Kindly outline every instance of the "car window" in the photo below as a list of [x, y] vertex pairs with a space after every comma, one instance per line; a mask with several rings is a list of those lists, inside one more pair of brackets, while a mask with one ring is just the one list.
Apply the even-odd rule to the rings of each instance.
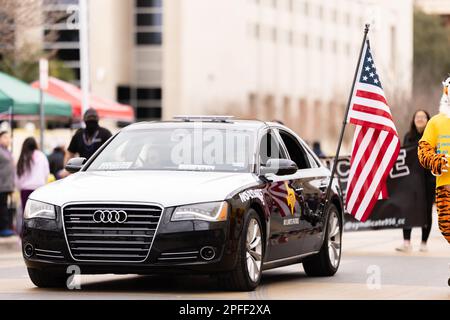
[[296, 163], [299, 169], [304, 169], [311, 168], [311, 165], [308, 159], [307, 153], [301, 145], [299, 141], [294, 136], [287, 132], [282, 130], [279, 130], [280, 137], [285, 145], [291, 159], [293, 161]]
[[269, 159], [286, 159], [288, 158], [286, 154], [280, 144], [273, 131], [269, 129], [263, 136], [260, 142], [259, 155], [260, 165], [264, 166]]
[[86, 170], [91, 171], [148, 170], [210, 171], [231, 172], [251, 172], [254, 162], [253, 153], [255, 142], [255, 132], [242, 129], [235, 130], [229, 129], [207, 129], [199, 130], [190, 128], [156, 129], [125, 131], [119, 133], [92, 162]]

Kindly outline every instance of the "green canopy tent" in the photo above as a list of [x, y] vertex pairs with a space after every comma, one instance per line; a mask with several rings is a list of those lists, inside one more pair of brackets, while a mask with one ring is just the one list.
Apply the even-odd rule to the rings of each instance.
[[[0, 72], [0, 120], [6, 119], [10, 122], [11, 136], [13, 136], [13, 122], [15, 118], [31, 120], [32, 119], [38, 119], [40, 116], [40, 90], [33, 88], [28, 84], [7, 74]], [[47, 94], [43, 93], [43, 104], [45, 117], [54, 119], [69, 118], [72, 116], [72, 108], [70, 104], [66, 102], [53, 97]], [[41, 133], [41, 144], [43, 141], [43, 133]]]
[[[0, 114], [11, 112], [13, 116], [39, 116], [40, 112], [40, 94], [38, 89], [35, 89], [26, 83], [18, 79], [4, 73], [0, 72]], [[70, 104], [64, 101], [55, 98], [49, 95], [44, 93], [43, 100], [45, 115], [51, 117], [65, 117], [70, 118], [72, 115], [72, 108]]]

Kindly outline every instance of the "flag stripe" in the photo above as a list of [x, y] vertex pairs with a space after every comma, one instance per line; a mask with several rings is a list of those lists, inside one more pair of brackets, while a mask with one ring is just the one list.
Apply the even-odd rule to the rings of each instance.
[[[367, 171], [367, 174], [361, 174], [359, 178], [360, 188], [359, 192], [365, 195], [357, 199], [355, 204], [353, 210], [358, 218], [358, 213], [365, 212], [367, 205], [367, 201], [369, 201], [373, 198], [378, 199], [381, 191], [381, 184], [379, 184], [375, 178], [377, 172], [380, 168], [385, 169], [381, 166], [382, 164], [382, 160], [385, 156], [386, 151], [394, 137], [395, 136], [387, 134], [384, 130], [380, 137], [380, 141], [377, 141], [377, 144], [381, 143], [376, 151], [376, 152], [371, 153], [376, 155], [373, 158], [373, 162]], [[379, 187], [378, 189], [374, 188], [374, 181], [375, 183], [375, 187]]]
[[366, 114], [370, 114], [384, 117], [391, 122], [392, 120], [391, 114], [383, 110], [366, 105], [356, 104], [357, 103], [353, 104], [353, 110], [361, 112]]
[[391, 132], [392, 134], [397, 135], [396, 129], [394, 132], [395, 127], [394, 130], [392, 127], [368, 121], [357, 119], [352, 118], [351, 120], [350, 118], [350, 123], [357, 125], [365, 126], [379, 130]]
[[357, 97], [367, 98], [367, 99], [380, 101], [386, 105], [388, 105], [388, 104], [384, 96], [385, 95], [380, 95], [380, 94], [369, 91], [357, 89], [356, 94]]
[[378, 109], [382, 110], [390, 114], [390, 111], [389, 106], [377, 100], [373, 100], [365, 98], [359, 97], [355, 97], [352, 102], [352, 104], [366, 105], [367, 106]]
[[[352, 180], [349, 187], [347, 196], [348, 202], [348, 207], [356, 212], [358, 207], [358, 201], [362, 200], [360, 196], [362, 193], [364, 196], [366, 190], [364, 189], [365, 183], [371, 177], [370, 173], [373, 168], [377, 166], [376, 162], [380, 147], [383, 145], [387, 135], [385, 131], [380, 131], [376, 130], [375, 132], [379, 135], [377, 137], [370, 140], [370, 145], [368, 145], [367, 149], [372, 151], [367, 158], [361, 158], [361, 166], [357, 168], [355, 174], [356, 178]], [[356, 192], [353, 195], [353, 190]]]
[[370, 84], [358, 82], [356, 86], [356, 90], [361, 90], [365, 91], [372, 92], [381, 96], [385, 96], [384, 92], [381, 88]]
[[[353, 179], [356, 169], [366, 149], [370, 139], [373, 133], [374, 129], [360, 126], [356, 126], [357, 129], [355, 133], [355, 137], [354, 141], [352, 154], [350, 162], [350, 170], [348, 182], [347, 187], [349, 187], [350, 183]], [[348, 196], [348, 191], [346, 192], [347, 196]]]
[[[399, 137], [395, 137], [388, 149], [389, 156], [385, 156], [383, 159], [383, 162], [386, 163], [384, 172], [381, 171], [376, 173], [378, 174], [375, 178], [378, 178], [379, 174], [383, 174], [379, 180], [381, 182], [376, 186], [379, 188], [386, 188], [386, 181], [391, 169], [394, 165], [397, 159], [400, 148], [400, 142], [398, 138]], [[371, 199], [371, 200], [364, 211], [361, 216], [361, 220], [362, 222], [366, 221], [374, 207], [377, 200], [377, 198], [375, 197]], [[376, 181], [374, 178], [374, 183]]]
[[[360, 177], [363, 170], [368, 168], [366, 164], [371, 162], [372, 156], [373, 158], [374, 153], [370, 154], [364, 151], [368, 150], [372, 150], [374, 147], [377, 141], [381, 131], [377, 131], [373, 131], [373, 135], [366, 135], [365, 138], [364, 147], [360, 149], [361, 151], [357, 159], [358, 163], [353, 163], [352, 168], [354, 171], [353, 175], [356, 175]], [[352, 199], [352, 194], [355, 187], [359, 181], [360, 180], [351, 178], [349, 181], [347, 196], [348, 199]]]
[[353, 119], [365, 121], [371, 123], [378, 125], [380, 125], [392, 128], [394, 131], [395, 129], [395, 125], [392, 120], [393, 119], [388, 119], [385, 117], [377, 115], [364, 112], [362, 112], [352, 109], [350, 113]]

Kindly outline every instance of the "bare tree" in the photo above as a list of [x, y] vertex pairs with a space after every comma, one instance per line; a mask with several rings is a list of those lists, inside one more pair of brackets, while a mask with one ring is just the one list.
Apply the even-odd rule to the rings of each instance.
[[64, 22], [70, 14], [62, 10], [46, 10], [53, 6], [58, 6], [60, 1], [56, 0], [0, 0], [0, 69], [21, 79], [27, 81], [33, 80], [37, 78], [37, 62], [40, 58], [44, 57], [51, 60], [57, 53], [57, 49], [45, 50], [44, 43], [50, 43], [56, 41], [59, 35], [57, 29], [49, 27], [55, 24]]

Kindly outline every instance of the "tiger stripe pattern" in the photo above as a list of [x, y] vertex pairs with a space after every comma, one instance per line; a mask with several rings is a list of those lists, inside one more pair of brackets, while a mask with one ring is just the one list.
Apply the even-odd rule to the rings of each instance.
[[446, 164], [445, 154], [437, 154], [432, 146], [428, 142], [424, 141], [420, 141], [418, 149], [418, 158], [421, 165], [426, 169], [430, 170], [433, 174], [438, 176], [442, 174], [442, 169]]
[[[450, 185], [437, 187], [436, 190], [436, 203], [438, 214], [438, 223], [440, 231], [447, 241], [450, 243]], [[436, 153], [434, 148], [426, 141], [419, 141], [418, 156], [420, 164], [425, 168], [431, 171], [434, 175], [442, 175], [442, 169], [446, 164], [445, 155]]]
[[449, 243], [450, 245], [450, 186], [441, 186], [436, 189], [436, 204], [438, 212], [438, 222], [439, 228], [442, 234]]

